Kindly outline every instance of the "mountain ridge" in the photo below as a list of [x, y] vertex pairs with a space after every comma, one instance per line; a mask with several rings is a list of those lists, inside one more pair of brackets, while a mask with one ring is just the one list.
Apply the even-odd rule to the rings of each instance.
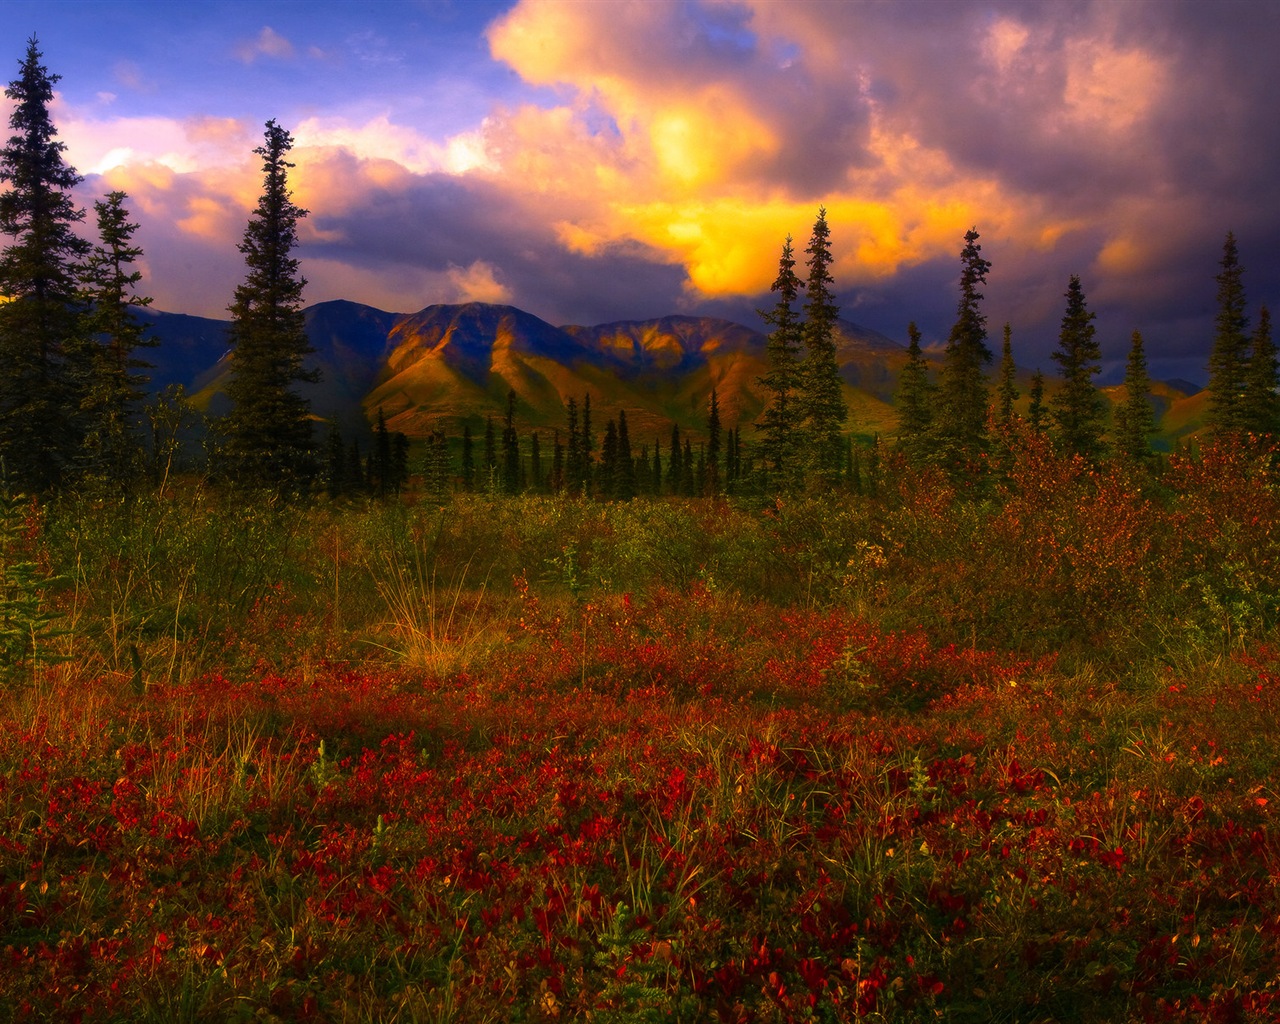
[[[504, 417], [509, 391], [516, 391], [519, 429], [564, 429], [567, 400], [590, 395], [596, 425], [625, 408], [633, 438], [667, 440], [673, 423], [698, 435], [705, 427], [708, 400], [715, 387], [725, 427], [750, 426], [760, 415], [768, 398], [758, 382], [767, 369], [767, 338], [762, 332], [732, 320], [680, 314], [591, 325], [555, 325], [513, 305], [476, 302], [428, 305], [413, 313], [390, 312], [348, 300], [329, 300], [304, 308], [305, 325], [313, 350], [305, 366], [321, 371], [320, 383], [299, 385], [318, 420], [335, 423], [345, 435], [366, 433], [381, 411], [389, 426], [416, 441], [439, 429], [456, 436], [466, 424], [478, 435], [487, 419]], [[199, 410], [214, 415], [226, 412], [230, 321], [147, 309], [148, 336], [160, 343], [141, 354], [154, 364], [152, 389], [182, 384]], [[836, 353], [853, 432], [866, 437], [892, 434], [898, 425], [893, 403], [899, 374], [908, 357], [903, 344], [843, 318], [836, 324]], [[1180, 437], [1198, 427], [1199, 405], [1172, 382], [1152, 402]]]

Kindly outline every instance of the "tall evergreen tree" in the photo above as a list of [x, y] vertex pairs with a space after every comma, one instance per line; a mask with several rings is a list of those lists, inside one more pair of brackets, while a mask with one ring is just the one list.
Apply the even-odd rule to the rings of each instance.
[[466, 492], [474, 492], [476, 483], [476, 470], [474, 452], [474, 441], [469, 423], [464, 425], [463, 430], [461, 454], [461, 470], [462, 486]]
[[370, 485], [375, 494], [380, 497], [385, 497], [392, 489], [392, 441], [382, 408], [380, 406], [374, 434], [374, 444], [371, 459]]
[[559, 430], [555, 430], [553, 438], [553, 455], [550, 488], [553, 493], [560, 493], [565, 487], [566, 472], [565, 467], [565, 450], [560, 438]]
[[998, 374], [997, 395], [999, 406], [999, 414], [998, 421], [1001, 426], [1008, 427], [1013, 421], [1013, 405], [1020, 394], [1016, 386], [1016, 366], [1012, 352], [1010, 323], [1006, 322], [1003, 329], [1002, 356]]
[[509, 389], [502, 439], [503, 456], [502, 477], [504, 493], [511, 495], [516, 494], [520, 487], [520, 475], [521, 465], [518, 436], [515, 426], [515, 412], [516, 394], [514, 389]]
[[581, 446], [582, 468], [582, 483], [584, 493], [589, 493], [592, 488], [595, 445], [591, 419], [591, 406], [590, 393], [585, 393], [582, 405], [582, 431]]
[[539, 437], [537, 431], [532, 431], [530, 438], [530, 481], [532, 489], [536, 492], [542, 492], [544, 483], [541, 458]]
[[1058, 440], [1065, 451], [1093, 459], [1098, 457], [1102, 448], [1104, 402], [1092, 379], [1100, 370], [1100, 346], [1096, 340], [1095, 313], [1089, 311], [1078, 275], [1071, 275], [1066, 295], [1067, 303], [1061, 326], [1058, 349], [1051, 356], [1061, 369], [1063, 385], [1052, 401], [1054, 418], [1058, 426]]
[[1043, 374], [1038, 368], [1032, 378], [1029, 393], [1028, 422], [1034, 431], [1041, 432], [1045, 429], [1047, 414], [1047, 409], [1044, 402], [1045, 382]]
[[83, 179], [62, 159], [66, 146], [59, 140], [48, 111], [59, 76], [47, 71], [35, 37], [29, 40], [19, 75], [4, 91], [13, 104], [8, 124], [13, 132], [0, 154], [0, 183], [9, 185], [0, 194], [0, 231], [15, 240], [0, 253], [0, 292], [8, 301], [0, 303], [0, 458], [6, 476], [20, 488], [43, 490], [60, 483], [79, 447], [78, 417], [67, 414], [80, 403], [67, 362], [66, 343], [78, 334], [77, 264], [88, 252], [88, 243], [73, 231], [85, 213], [74, 205], [72, 191]]
[[1264, 305], [1259, 312], [1258, 323], [1252, 337], [1252, 347], [1244, 383], [1244, 391], [1240, 413], [1241, 429], [1260, 435], [1280, 435], [1280, 395], [1276, 392], [1280, 384], [1280, 373], [1278, 369], [1276, 349], [1271, 337], [1271, 320], [1268, 308]]
[[617, 431], [617, 464], [614, 485], [614, 497], [623, 500], [631, 500], [637, 492], [636, 479], [636, 469], [629, 437], [627, 417], [624, 409], [619, 411]]
[[142, 472], [143, 450], [138, 431], [139, 410], [144, 399], [147, 377], [136, 372], [149, 365], [134, 354], [137, 349], [157, 344], [145, 335], [146, 326], [134, 312], [151, 304], [152, 298], [140, 295], [136, 288], [143, 275], [133, 266], [143, 253], [132, 241], [138, 225], [130, 222], [123, 191], [114, 191], [95, 203], [99, 241], [81, 270], [84, 323], [79, 333], [74, 371], [83, 378], [78, 388], [83, 429], [82, 472], [123, 485], [137, 478]]
[[483, 478], [481, 482], [485, 493], [492, 493], [496, 488], [498, 483], [497, 474], [497, 450], [495, 430], [492, 416], [487, 416], [486, 421], [483, 455]]
[[238, 250], [245, 256], [248, 272], [231, 305], [231, 378], [226, 391], [234, 404], [226, 422], [228, 467], [238, 481], [258, 486], [291, 489], [305, 484], [314, 471], [308, 401], [294, 390], [295, 384], [318, 381], [319, 373], [304, 369], [303, 360], [313, 351], [306, 336], [301, 296], [306, 283], [293, 252], [297, 242], [297, 222], [308, 213], [293, 203], [288, 183], [288, 170], [295, 166], [285, 159], [293, 143], [291, 135], [272, 119], [265, 124], [265, 144], [253, 151], [263, 159], [264, 189]]
[[1249, 357], [1249, 341], [1245, 294], [1235, 235], [1228, 231], [1224, 244], [1220, 273], [1215, 277], [1218, 284], [1218, 310], [1215, 320], [1215, 337], [1208, 367], [1209, 422], [1216, 431], [1234, 431], [1242, 428], [1241, 408]]
[[569, 494], [575, 496], [582, 494], [585, 482], [585, 462], [576, 400], [570, 396], [567, 403], [566, 414], [567, 448], [564, 467], [565, 486]]
[[809, 256], [802, 335], [805, 347], [800, 377], [801, 383], [800, 402], [811, 465], [829, 485], [838, 479], [843, 460], [842, 428], [847, 419], [848, 411], [836, 357], [835, 333], [839, 311], [830, 288], [833, 283], [830, 267], [833, 260], [825, 208], [820, 206], [807, 252]]
[[686, 436], [683, 443], [683, 453], [680, 466], [681, 470], [680, 487], [679, 493], [691, 497], [696, 495], [696, 482], [699, 476], [696, 470], [690, 439]]
[[948, 460], [954, 465], [961, 464], [977, 456], [985, 446], [988, 393], [984, 367], [992, 361], [992, 354], [987, 346], [986, 316], [981, 311], [982, 291], [991, 263], [982, 257], [976, 227], [966, 233], [961, 258], [960, 297], [956, 321], [949, 333], [940, 380], [940, 416], [935, 417], [935, 428]]
[[681, 437], [678, 425], [673, 423], [670, 444], [671, 453], [668, 464], [667, 487], [671, 494], [683, 494], [683, 481], [684, 477], [683, 462], [683, 451], [681, 445]]
[[721, 476], [720, 457], [722, 442], [722, 431], [717, 390], [713, 387], [708, 406], [708, 437], [706, 461], [706, 478], [702, 481], [704, 492], [710, 495], [718, 494], [721, 487]]
[[346, 463], [346, 450], [340, 430], [335, 422], [331, 424], [326, 446], [326, 460], [324, 480], [327, 494], [330, 499], [337, 499], [344, 491]]
[[618, 435], [615, 421], [611, 419], [607, 421], [601, 448], [601, 456], [596, 475], [596, 482], [600, 490], [600, 496], [606, 499], [614, 499], [617, 495], [616, 491], [618, 471]]
[[933, 419], [933, 405], [934, 389], [928, 377], [928, 371], [921, 347], [921, 333], [913, 320], [908, 325], [909, 344], [907, 361], [900, 374], [896, 400], [899, 424], [897, 446], [910, 457], [917, 460], [927, 455], [929, 450], [929, 436]]
[[767, 348], [768, 371], [757, 381], [766, 393], [766, 407], [755, 427], [763, 433], [760, 447], [767, 471], [774, 475], [775, 486], [784, 490], [791, 489], [796, 482], [801, 411], [799, 407], [800, 371], [800, 354], [802, 342], [802, 323], [794, 305], [804, 284], [795, 273], [792, 237], [788, 235], [783, 245], [778, 274], [770, 289], [779, 295], [772, 311], [759, 313], [765, 322], [772, 326]]
[[1151, 383], [1141, 333], [1136, 329], [1132, 334], [1124, 381], [1125, 397], [1115, 412], [1114, 448], [1121, 459], [1134, 463], [1148, 461], [1152, 453], [1151, 440], [1156, 431], [1154, 415], [1150, 400]]
[[657, 495], [662, 492], [663, 472], [660, 450], [660, 440], [655, 437], [653, 458], [650, 476], [650, 494]]

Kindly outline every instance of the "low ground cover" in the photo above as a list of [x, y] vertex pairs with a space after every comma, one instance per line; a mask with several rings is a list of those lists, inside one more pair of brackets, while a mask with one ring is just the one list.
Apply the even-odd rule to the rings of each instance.
[[[876, 498], [804, 500], [747, 508], [706, 501], [618, 507], [549, 500], [526, 501], [230, 515], [210, 499], [98, 508], [100, 533], [68, 509], [30, 507], [9, 541], [55, 616], [36, 656], [9, 663], [0, 709], [0, 1018], [99, 1021], [345, 1020], [349, 1021], [1280, 1020], [1280, 838], [1276, 826], [1280, 649], [1274, 641], [1271, 471], [1224, 457], [1173, 467], [1158, 487], [1055, 461], [979, 501], [918, 479], [888, 480]], [[1066, 622], [995, 613], [997, 599], [1053, 610]], [[1105, 530], [1069, 513], [1101, 504]]]

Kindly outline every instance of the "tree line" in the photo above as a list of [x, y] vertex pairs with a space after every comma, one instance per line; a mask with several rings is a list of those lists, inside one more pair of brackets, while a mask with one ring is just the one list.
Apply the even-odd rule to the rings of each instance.
[[[765, 373], [756, 381], [766, 401], [746, 444], [739, 424], [725, 428], [714, 386], [697, 440], [672, 423], [669, 438], [634, 444], [625, 410], [618, 410], [596, 437], [589, 394], [566, 399], [564, 428], [519, 436], [517, 395], [511, 390], [500, 425], [489, 416], [479, 442], [466, 424], [459, 439], [437, 429], [425, 438], [415, 466], [406, 436], [389, 430], [381, 410], [366, 453], [332, 427], [323, 453], [314, 443], [310, 405], [295, 386], [317, 380], [301, 308], [305, 280], [294, 252], [305, 210], [294, 204], [288, 181], [292, 135], [272, 119], [255, 154], [262, 159], [263, 188], [239, 246], [247, 271], [230, 304], [230, 412], [209, 424], [209, 476], [227, 483], [300, 496], [320, 488], [330, 495], [398, 495], [416, 474], [433, 494], [455, 489], [510, 494], [532, 491], [624, 500], [641, 495], [771, 494], [816, 489], [873, 487], [885, 459], [880, 442], [854, 444], [837, 356], [831, 241], [825, 208], [818, 210], [800, 275], [792, 236], [785, 237], [772, 290], [776, 304], [759, 313], [769, 326]], [[67, 163], [48, 109], [59, 76], [48, 72], [34, 37], [6, 94], [13, 102], [10, 137], [0, 154], [0, 230], [14, 240], [0, 254], [0, 470], [8, 489], [42, 492], [96, 481], [124, 488], [147, 475], [161, 476], [176, 445], [185, 396], [169, 394], [147, 402], [145, 306], [127, 194], [114, 190], [95, 203], [97, 242], [89, 242], [74, 230], [85, 217], [71, 196], [83, 179]], [[1108, 425], [1107, 404], [1095, 383], [1102, 357], [1080, 276], [1069, 277], [1057, 350], [1058, 385], [1046, 400], [1046, 376], [1036, 369], [1022, 415], [1010, 324], [1004, 324], [1001, 359], [992, 383], [983, 290], [990, 269], [973, 228], [963, 237], [958, 311], [936, 373], [929, 368], [914, 321], [896, 396], [899, 421], [892, 452], [903, 459], [971, 476], [989, 471], [994, 440], [1010, 437], [1016, 424], [1050, 436], [1061, 451], [1095, 461], [1109, 456], [1139, 465], [1152, 461], [1155, 424], [1143, 337], [1133, 330], [1121, 400]], [[1227, 234], [1218, 276], [1218, 310], [1209, 373], [1209, 425], [1216, 433], [1280, 434], [1277, 359], [1265, 306], [1251, 330], [1236, 239]]]

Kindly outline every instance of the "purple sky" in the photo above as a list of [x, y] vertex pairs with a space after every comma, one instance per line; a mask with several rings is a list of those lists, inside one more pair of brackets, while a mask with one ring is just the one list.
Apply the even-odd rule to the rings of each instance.
[[805, 2], [584, 1], [179, 3], [100, 0], [7, 0], [0, 39], [12, 79], [32, 33], [60, 81], [54, 115], [69, 161], [84, 175], [83, 206], [113, 187], [126, 190], [146, 253], [145, 286], [161, 309], [221, 317], [244, 270], [236, 245], [261, 184], [255, 148], [270, 117], [294, 132], [294, 198], [309, 210], [300, 245], [309, 302], [342, 297], [401, 312], [466, 299], [511, 302], [555, 323], [590, 323], [686, 312], [728, 316], [755, 325], [787, 233], [804, 249], [819, 204], [828, 209], [843, 316], [902, 340], [913, 318], [930, 345], [943, 342], [954, 314], [962, 234], [976, 225], [992, 267], [986, 294], [993, 349], [1008, 319], [1019, 363], [1049, 371], [1070, 274], [1080, 274], [1108, 363], [1122, 363], [1132, 329], [1142, 329], [1156, 374], [1203, 380], [1224, 233], [1236, 232], [1251, 306], [1280, 304], [1280, 206], [1275, 187], [1280, 136], [1280, 5], [1261, 2]]

